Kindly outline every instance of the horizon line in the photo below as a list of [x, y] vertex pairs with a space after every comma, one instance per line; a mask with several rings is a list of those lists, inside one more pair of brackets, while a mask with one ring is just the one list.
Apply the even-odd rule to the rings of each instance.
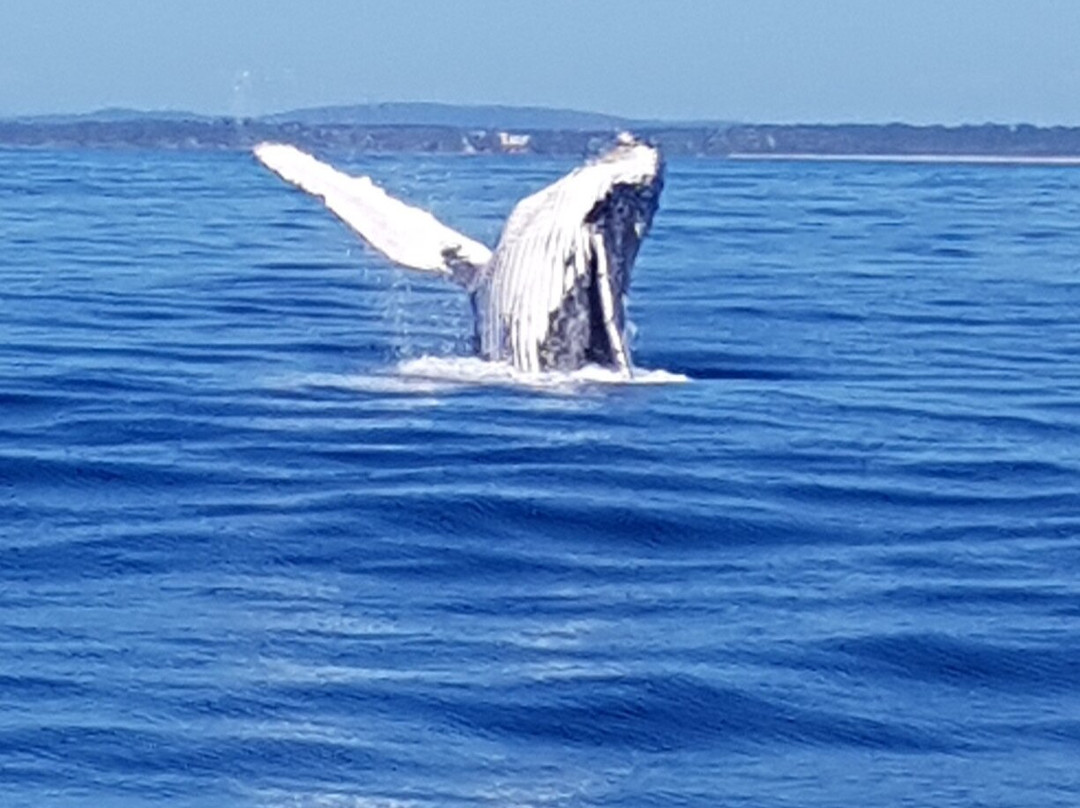
[[[534, 104], [478, 103], [429, 101], [368, 101], [353, 103], [337, 103], [298, 107], [247, 115], [228, 112], [201, 112], [186, 108], [172, 107], [143, 107], [120, 105], [109, 105], [88, 110], [20, 113], [0, 112], [0, 122], [15, 122], [28, 119], [79, 118], [111, 113], [129, 113], [145, 116], [162, 115], [242, 121], [254, 121], [297, 113], [308, 113], [322, 110], [375, 108], [388, 106], [415, 107], [444, 107], [462, 110], [481, 109], [546, 112], [611, 118], [613, 124], [661, 126], [762, 126], [785, 127], [814, 126], [905, 126], [915, 128], [954, 128], [989, 126], [999, 126], [1011, 128], [1030, 127], [1037, 129], [1080, 129], [1080, 123], [1034, 123], [1022, 120], [971, 120], [951, 123], [937, 122], [914, 122], [902, 119], [880, 119], [872, 120], [842, 119], [774, 121], [721, 118], [632, 117], [608, 112]], [[406, 125], [410, 124], [389, 122], [381, 125]]]

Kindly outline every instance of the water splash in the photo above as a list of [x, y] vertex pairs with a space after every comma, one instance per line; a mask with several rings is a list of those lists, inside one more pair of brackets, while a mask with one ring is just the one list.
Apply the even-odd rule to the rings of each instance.
[[522, 387], [560, 392], [572, 392], [586, 386], [603, 385], [649, 385], [685, 383], [690, 380], [685, 375], [660, 370], [635, 369], [633, 377], [628, 379], [619, 371], [591, 364], [574, 371], [549, 371], [534, 373], [520, 371], [507, 363], [486, 361], [475, 357], [449, 357], [425, 356], [400, 363], [396, 370], [401, 378], [439, 382], [455, 386], [488, 385]]
[[617, 371], [591, 364], [574, 371], [552, 371], [533, 373], [517, 370], [507, 363], [487, 361], [474, 357], [423, 356], [404, 360], [386, 371], [360, 374], [310, 374], [299, 380], [302, 386], [327, 387], [364, 393], [428, 395], [478, 387], [501, 387], [532, 390], [536, 392], [569, 395], [600, 386], [625, 386], [683, 384], [690, 379], [681, 374], [660, 370], [635, 369], [633, 378], [627, 379]]

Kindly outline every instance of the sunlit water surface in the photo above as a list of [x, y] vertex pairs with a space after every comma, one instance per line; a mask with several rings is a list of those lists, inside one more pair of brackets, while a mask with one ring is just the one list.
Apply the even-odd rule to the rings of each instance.
[[[530, 379], [468, 357], [469, 306], [455, 287], [389, 268], [317, 205], [239, 154], [2, 151], [0, 159], [0, 804], [7, 806], [661, 806], [1080, 805], [1080, 169], [673, 161], [659, 215], [638, 261], [631, 305], [640, 382], [626, 385], [600, 370]], [[529, 158], [328, 157], [362, 170], [471, 235], [493, 242], [513, 203], [572, 165]]]

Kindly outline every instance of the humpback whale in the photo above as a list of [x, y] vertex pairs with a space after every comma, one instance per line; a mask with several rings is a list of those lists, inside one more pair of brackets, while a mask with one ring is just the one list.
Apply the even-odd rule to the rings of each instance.
[[520, 371], [575, 370], [589, 363], [607, 366], [630, 378], [632, 368], [624, 304], [639, 246], [651, 226], [663, 184], [664, 163], [658, 149], [623, 132], [609, 151], [577, 168], [550, 185], [516, 203], [493, 250], [453, 230], [427, 212], [392, 197], [366, 176], [352, 177], [287, 144], [261, 143], [253, 151], [258, 160], [286, 181], [315, 196], [376, 250], [398, 265], [444, 276], [462, 286], [469, 293], [475, 318], [475, 344], [484, 359], [508, 361]]

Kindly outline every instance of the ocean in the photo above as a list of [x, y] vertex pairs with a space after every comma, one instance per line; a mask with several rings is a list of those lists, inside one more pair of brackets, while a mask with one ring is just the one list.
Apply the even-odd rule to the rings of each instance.
[[[469, 305], [451, 284], [391, 268], [317, 204], [236, 152], [3, 150], [0, 161], [0, 806], [386, 808], [441, 806], [1077, 806], [1080, 798], [1080, 169], [1065, 167], [671, 160], [660, 210], [637, 263], [630, 305], [639, 382], [625, 385], [600, 372], [525, 378], [468, 357]], [[513, 204], [574, 164], [526, 156], [327, 155], [491, 244]]]

